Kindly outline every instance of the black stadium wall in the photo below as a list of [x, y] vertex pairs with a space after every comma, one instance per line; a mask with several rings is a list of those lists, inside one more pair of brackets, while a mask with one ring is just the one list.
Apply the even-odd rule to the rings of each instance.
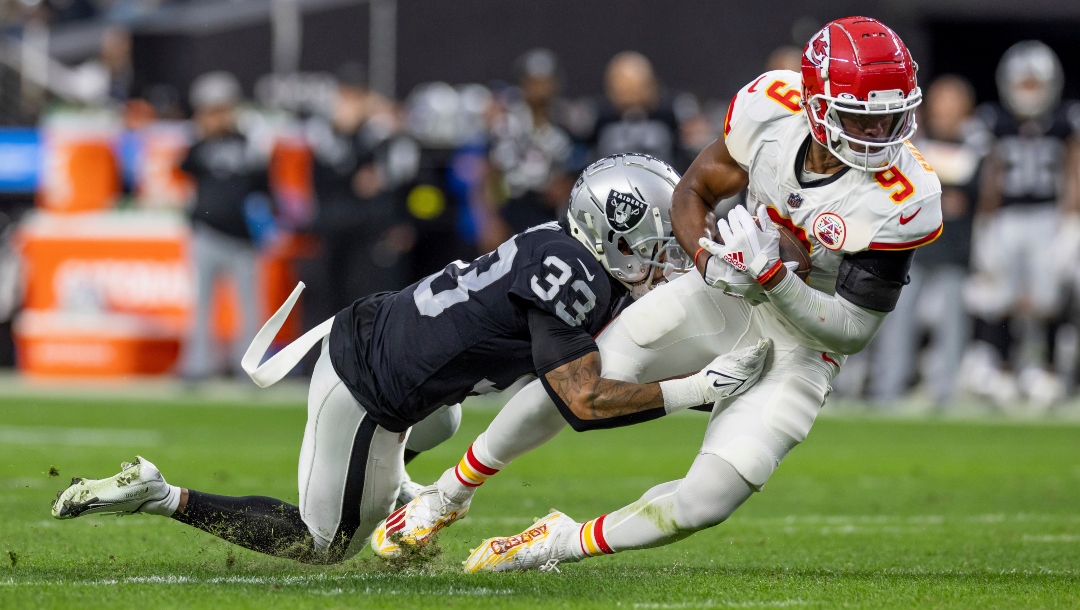
[[[997, 0], [917, 0], [880, 2], [767, 0], [755, 2], [725, 2], [709, 0], [623, 0], [616, 2], [577, 0], [397, 0], [397, 94], [402, 97], [417, 84], [433, 80], [482, 83], [508, 78], [513, 58], [529, 48], [545, 45], [558, 53], [566, 76], [566, 93], [575, 96], [601, 93], [603, 66], [614, 53], [630, 49], [641, 51], [653, 61], [664, 84], [674, 89], [687, 90], [706, 98], [725, 99], [759, 72], [771, 49], [805, 39], [827, 20], [851, 14], [869, 14], [891, 25], [908, 43], [924, 75], [959, 70], [973, 79], [982, 99], [994, 98], [993, 69], [1001, 52], [1013, 42], [1038, 35], [1058, 51], [1066, 68], [1068, 93], [1080, 96], [1080, 3], [1027, 0], [1022, 4]], [[165, 82], [184, 92], [195, 75], [214, 68], [234, 71], [249, 90], [257, 78], [271, 70], [269, 22], [257, 19], [236, 25], [207, 22], [175, 26], [160, 22], [135, 26], [136, 87]], [[300, 69], [307, 71], [331, 70], [347, 60], [368, 61], [368, 4], [346, 0], [326, 8], [305, 11]]]

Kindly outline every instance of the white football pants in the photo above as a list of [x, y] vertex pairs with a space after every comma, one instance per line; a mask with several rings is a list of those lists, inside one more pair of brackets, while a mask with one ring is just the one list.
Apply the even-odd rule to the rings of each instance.
[[[828, 394], [829, 384], [843, 364], [844, 356], [824, 353], [802, 346], [762, 309], [708, 287], [698, 275], [690, 272], [658, 288], [633, 304], [604, 330], [598, 338], [604, 378], [645, 383], [696, 372], [718, 355], [752, 344], [765, 335], [775, 341], [760, 381], [742, 395], [717, 403], [712, 412], [700, 453], [717, 457], [731, 466], [753, 489], [761, 489], [786, 455], [807, 435]], [[537, 380], [515, 395], [473, 445], [475, 456], [486, 465], [497, 470], [553, 437], [566, 424]], [[705, 486], [710, 472], [730, 486], [729, 470], [707, 466], [716, 463], [700, 459], [691, 480]], [[717, 505], [715, 511], [728, 514], [701, 515], [702, 507], [692, 506], [697, 526], [721, 522], [735, 507]], [[668, 534], [660, 532], [656, 541], [634, 539], [633, 548], [666, 542]]]
[[404, 472], [404, 451], [407, 445], [415, 451], [427, 450], [452, 436], [460, 423], [460, 404], [443, 407], [405, 433], [390, 432], [374, 423], [338, 377], [328, 357], [329, 337], [325, 337], [309, 386], [308, 414], [298, 467], [299, 507], [304, 522], [314, 538], [317, 553], [327, 553], [336, 541], [347, 540], [346, 558], [356, 554], [363, 546], [376, 526], [393, 511]]

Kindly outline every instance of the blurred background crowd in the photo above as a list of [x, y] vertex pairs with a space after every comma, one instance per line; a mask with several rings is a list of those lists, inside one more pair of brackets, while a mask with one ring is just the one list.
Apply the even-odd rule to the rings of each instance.
[[[307, 285], [301, 312], [281, 340], [317, 324], [365, 293], [401, 288], [451, 262], [489, 251], [513, 234], [561, 214], [578, 171], [600, 156], [645, 151], [682, 170], [720, 133], [730, 95], [766, 68], [798, 70], [802, 44], [827, 20], [866, 9], [853, 2], [825, 1], [811, 17], [799, 3], [778, 0], [755, 8], [688, 0], [661, 7], [634, 0], [616, 13], [559, 1], [545, 6], [465, 0], [430, 5], [411, 0], [2, 0], [0, 15], [0, 362], [34, 376], [176, 374], [193, 381], [239, 372], [239, 358], [265, 317], [301, 279]], [[924, 95], [915, 145], [941, 178], [945, 234], [917, 254], [911, 283], [870, 349], [847, 362], [836, 392], [891, 407], [914, 394], [942, 407], [972, 398], [1005, 410], [1047, 411], [1073, 397], [1080, 368], [1080, 157], [1080, 59], [1074, 38], [1080, 10], [1037, 2], [1021, 21], [1007, 2], [969, 3], [959, 0], [873, 14], [898, 30], [914, 51]]]

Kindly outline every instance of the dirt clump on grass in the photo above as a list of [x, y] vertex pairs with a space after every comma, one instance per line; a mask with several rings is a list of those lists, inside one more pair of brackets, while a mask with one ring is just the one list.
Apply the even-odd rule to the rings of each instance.
[[385, 560], [386, 570], [392, 573], [431, 571], [435, 566], [437, 560], [442, 554], [442, 550], [437, 540], [437, 534], [430, 539], [426, 544], [419, 546], [406, 544], [402, 541], [400, 533], [390, 534], [390, 541], [398, 545], [402, 552], [396, 557]]

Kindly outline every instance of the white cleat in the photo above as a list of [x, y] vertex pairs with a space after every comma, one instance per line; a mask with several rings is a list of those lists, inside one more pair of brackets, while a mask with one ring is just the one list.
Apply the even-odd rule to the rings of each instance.
[[463, 502], [456, 502], [447, 497], [441, 492], [436, 483], [423, 488], [414, 499], [398, 509], [376, 527], [371, 539], [371, 547], [376, 554], [385, 559], [392, 559], [402, 554], [401, 544], [417, 547], [425, 546], [438, 531], [465, 516], [471, 503], [471, 496]]
[[130, 514], [137, 512], [147, 503], [164, 501], [170, 494], [170, 487], [155, 466], [143, 458], [137, 456], [133, 463], [123, 463], [121, 472], [109, 478], [97, 480], [78, 478], [73, 478], [69, 487], [57, 494], [57, 498], [52, 507], [52, 516], [58, 519], [69, 519], [89, 514], [115, 513]]
[[567, 535], [576, 538], [580, 525], [560, 511], [553, 510], [547, 516], [536, 522], [529, 528], [515, 536], [490, 538], [482, 542], [480, 546], [474, 549], [463, 565], [466, 572], [490, 571], [495, 572], [537, 570], [544, 572], [549, 571], [558, 571], [558, 564], [569, 560], [562, 556], [563, 541]]

